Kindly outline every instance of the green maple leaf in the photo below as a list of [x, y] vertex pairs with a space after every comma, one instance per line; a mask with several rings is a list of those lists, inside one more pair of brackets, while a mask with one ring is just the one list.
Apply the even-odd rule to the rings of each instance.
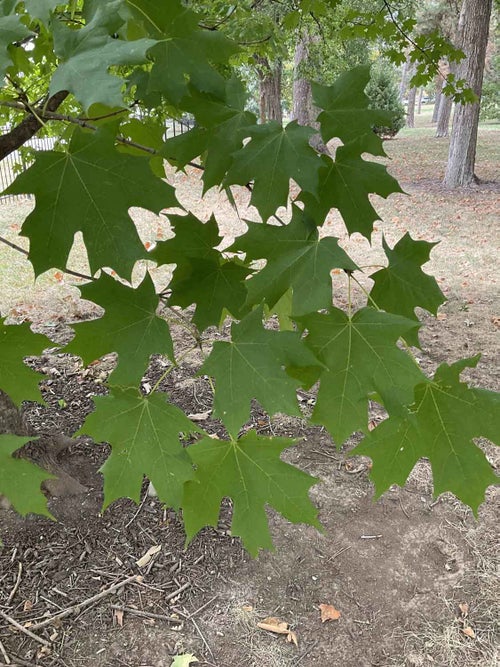
[[0, 434], [0, 494], [6, 496], [19, 514], [24, 515], [33, 513], [52, 517], [47, 507], [47, 501], [39, 486], [44, 480], [55, 478], [51, 474], [26, 460], [14, 458], [12, 454], [33, 439], [26, 437], [22, 437], [11, 435]]
[[418, 328], [419, 324], [396, 315], [376, 311], [372, 308], [362, 308], [351, 319], [341, 310], [334, 308], [327, 314], [314, 313], [297, 319], [308, 331], [306, 343], [326, 368], [321, 375], [319, 392], [312, 417], [313, 422], [326, 426], [338, 446], [356, 430], [366, 430], [368, 425], [368, 398], [375, 395], [390, 409], [395, 401], [401, 405], [412, 402], [414, 385], [426, 378], [408, 355], [397, 347], [398, 338], [406, 336], [408, 331]]
[[207, 223], [202, 221], [191, 213], [187, 215], [169, 215], [168, 219], [175, 233], [174, 237], [165, 241], [158, 242], [156, 246], [149, 254], [150, 259], [157, 262], [159, 266], [166, 264], [175, 264], [180, 265], [193, 259], [212, 260], [219, 260], [220, 253], [213, 249], [220, 244], [222, 240], [216, 220], [213, 214]]
[[341, 75], [332, 86], [328, 87], [317, 84], [312, 85], [313, 97], [315, 105], [323, 110], [318, 117], [321, 127], [321, 136], [326, 143], [336, 136], [345, 144], [356, 140], [360, 142], [359, 154], [366, 152], [376, 155], [385, 155], [381, 139], [373, 132], [372, 128], [378, 125], [383, 126], [391, 124], [391, 113], [368, 108], [369, 100], [364, 91], [370, 80], [370, 67], [362, 66], [353, 69]]
[[385, 166], [377, 163], [363, 160], [359, 155], [356, 142], [337, 148], [334, 161], [327, 155], [322, 156], [323, 166], [320, 173], [320, 179], [317, 199], [307, 192], [302, 192], [299, 197], [306, 205], [305, 211], [321, 226], [332, 206], [338, 209], [350, 234], [358, 232], [369, 239], [373, 230], [373, 221], [380, 219], [367, 196], [372, 193], [387, 198], [391, 193], [402, 192], [398, 182], [388, 174]]
[[224, 185], [238, 184], [245, 185], [254, 180], [251, 202], [258, 210], [263, 220], [266, 221], [271, 217], [278, 207], [286, 205], [289, 192], [290, 179], [293, 178], [303, 190], [315, 197], [317, 193], [319, 173], [322, 165], [321, 159], [308, 143], [310, 138], [314, 133], [314, 129], [298, 125], [294, 120], [284, 128], [276, 120], [264, 125], [259, 125], [247, 132], [252, 138], [243, 148], [233, 155], [233, 162], [227, 174]]
[[148, 159], [124, 154], [114, 148], [114, 134], [104, 127], [92, 134], [77, 129], [73, 135], [68, 151], [63, 153], [51, 151], [37, 152], [35, 164], [18, 176], [6, 192], [11, 194], [34, 193], [36, 197], [36, 207], [23, 224], [22, 233], [30, 239], [30, 260], [37, 275], [53, 267], [64, 268], [77, 231], [82, 231], [92, 273], [103, 267], [113, 267], [122, 277], [129, 278], [136, 260], [148, 257], [128, 211], [131, 206], [139, 206], [158, 213], [164, 208], [178, 205], [173, 188], [152, 174]]
[[430, 461], [433, 473], [435, 495], [450, 491], [476, 512], [484, 497], [485, 489], [491, 484], [498, 484], [499, 480], [482, 451], [474, 444], [473, 439], [482, 436], [500, 444], [500, 394], [485, 390], [471, 389], [459, 381], [459, 375], [465, 366], [474, 367], [479, 357], [455, 363], [450, 366], [443, 364], [437, 370], [433, 381], [418, 385], [415, 389], [414, 403], [404, 412], [392, 416], [374, 429], [352, 453], [366, 455], [373, 459], [371, 476], [375, 484], [377, 498], [395, 483], [403, 486], [411, 470], [420, 458], [427, 457]]
[[128, 497], [139, 503], [143, 476], [147, 476], [153, 484], [161, 500], [170, 507], [179, 508], [182, 496], [183, 484], [194, 476], [191, 461], [179, 440], [179, 433], [203, 432], [179, 409], [168, 403], [164, 395], [154, 394], [144, 397], [134, 388], [121, 389], [114, 386], [107, 397], [93, 397], [97, 408], [87, 419], [80, 432], [90, 435], [97, 441], [108, 441], [111, 446], [111, 454], [100, 470], [104, 477], [104, 509], [120, 497]]
[[301, 415], [296, 396], [296, 388], [302, 383], [288, 375], [285, 370], [286, 366], [301, 367], [320, 366], [319, 362], [304, 345], [298, 333], [287, 331], [278, 332], [264, 329], [262, 325], [262, 307], [258, 307], [241, 321], [232, 325], [231, 334], [232, 338], [231, 342], [215, 342], [212, 351], [199, 372], [211, 375], [216, 378], [216, 386], [214, 402], [214, 414], [221, 418], [232, 436], [236, 436], [240, 427], [248, 420], [250, 413], [250, 402], [254, 397], [270, 415], [281, 412], [297, 416]]
[[195, 116], [197, 123], [207, 129], [205, 141], [202, 145], [206, 155], [204, 162], [205, 169], [203, 173], [204, 191], [221, 183], [233, 160], [233, 155], [241, 148], [243, 139], [249, 135], [249, 130], [256, 125], [256, 118], [253, 114], [245, 110], [246, 92], [241, 82], [233, 77], [226, 82], [224, 99], [192, 89], [191, 94], [183, 103], [185, 108]]
[[306, 523], [321, 529], [317, 516], [317, 511], [309, 499], [308, 494], [309, 488], [317, 482], [315, 478], [280, 460], [281, 452], [295, 442], [286, 438], [264, 438], [251, 431], [239, 440], [224, 441], [206, 438], [187, 449], [196, 467], [195, 479], [186, 483], [183, 504], [183, 515], [188, 541], [205, 525], [217, 526], [221, 501], [225, 496], [233, 499], [232, 535], [240, 536], [245, 547], [252, 556], [256, 556], [261, 548], [272, 549], [272, 542], [265, 510], [266, 505], [273, 507], [292, 523]]
[[172, 105], [176, 106], [188, 92], [190, 83], [200, 90], [223, 95], [225, 84], [224, 78], [212, 64], [226, 63], [230, 57], [239, 51], [239, 47], [225, 37], [218, 31], [209, 31], [199, 28], [199, 16], [184, 6], [180, 0], [171, 0], [161, 3], [154, 0], [127, 0], [127, 4], [136, 20], [141, 23], [146, 33], [159, 42], [148, 52], [154, 62], [145, 86], [146, 95], [157, 92]]
[[56, 20], [52, 26], [54, 41], [54, 51], [62, 61], [53, 75], [49, 90], [50, 96], [61, 90], [69, 90], [86, 110], [94, 103], [98, 102], [111, 107], [124, 105], [122, 89], [125, 82], [120, 78], [110, 74], [108, 70], [113, 66], [142, 64], [147, 61], [146, 52], [158, 42], [145, 38], [132, 41], [116, 38], [116, 33], [125, 23], [119, 12], [123, 9], [123, 0], [109, 0], [99, 5], [89, 23], [79, 30], [68, 27]]
[[193, 321], [199, 329], [203, 330], [212, 325], [219, 325], [225, 310], [237, 317], [241, 315], [241, 311], [246, 299], [245, 279], [251, 271], [237, 260], [229, 261], [222, 260], [220, 252], [214, 249], [222, 240], [214, 215], [206, 224], [191, 214], [185, 216], [170, 215], [169, 219], [175, 231], [175, 237], [166, 241], [158, 243], [155, 249], [150, 253], [150, 257], [160, 265], [173, 263], [177, 265], [170, 283], [171, 296], [169, 301], [170, 305], [178, 305], [184, 308], [196, 303]]
[[3, 81], [7, 68], [13, 64], [12, 55], [10, 51], [12, 44], [28, 37], [33, 34], [21, 21], [18, 15], [11, 14], [12, 8], [3, 1], [0, 5], [0, 76]]
[[289, 288], [293, 287], [292, 313], [300, 315], [316, 310], [330, 307], [332, 303], [331, 269], [338, 268], [355, 271], [358, 267], [338, 245], [338, 238], [327, 237], [320, 240], [316, 226], [309, 222], [298, 207], [294, 206], [291, 222], [285, 226], [279, 226], [255, 223], [248, 223], [248, 231], [236, 240], [229, 250], [246, 252], [246, 262], [262, 258], [267, 260], [267, 265], [246, 283], [248, 294], [247, 303], [257, 304], [263, 301], [272, 309]]
[[45, 23], [48, 23], [52, 12], [57, 6], [61, 4], [60, 0], [24, 0], [25, 7], [29, 15], [33, 18], [38, 19]]
[[113, 351], [118, 353], [118, 365], [111, 375], [111, 383], [119, 385], [137, 385], [143, 376], [152, 353], [163, 353], [173, 360], [173, 346], [168, 325], [165, 320], [157, 316], [158, 299], [153, 282], [148, 272], [141, 284], [135, 289], [122, 284], [104, 272], [99, 279], [80, 288], [82, 298], [98, 304], [106, 311], [100, 319], [73, 325], [76, 332], [75, 338], [66, 346], [65, 351], [78, 355], [87, 363]]
[[235, 317], [241, 317], [246, 299], [245, 279], [252, 271], [236, 260], [226, 261], [215, 258], [204, 259], [196, 258], [184, 263], [176, 268], [169, 286], [171, 293], [169, 304], [185, 308], [194, 303], [196, 307], [192, 320], [201, 332], [212, 324], [218, 326], [221, 322], [225, 310]]
[[40, 402], [41, 398], [38, 385], [42, 377], [26, 366], [23, 362], [24, 357], [30, 354], [35, 355], [41, 354], [44, 349], [50, 347], [53, 343], [43, 335], [32, 333], [29, 324], [13, 325], [5, 326], [0, 318], [0, 387], [17, 405], [24, 400], [32, 400]]
[[[424, 241], [414, 241], [407, 232], [391, 250], [383, 237], [383, 246], [389, 261], [389, 266], [371, 275], [374, 282], [370, 295], [379, 308], [411, 319], [418, 320], [413, 309], [418, 306], [436, 315], [439, 306], [444, 303], [445, 298], [434, 277], [428, 275], [422, 271], [421, 266], [428, 261], [431, 249], [437, 244]], [[412, 345], [419, 346], [418, 337], [408, 332], [407, 341]]]

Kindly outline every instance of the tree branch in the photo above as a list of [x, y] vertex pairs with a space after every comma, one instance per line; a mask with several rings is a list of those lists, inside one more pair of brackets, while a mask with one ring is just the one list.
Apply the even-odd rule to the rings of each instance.
[[[68, 91], [60, 91], [49, 98], [44, 106], [36, 110], [36, 114], [31, 113], [9, 132], [0, 137], [0, 160], [4, 159], [5, 157], [19, 148], [36, 134], [42, 126], [41, 119], [47, 113], [54, 112], [66, 98], [69, 94]], [[19, 106], [12, 107], [26, 111], [26, 106], [18, 102]]]

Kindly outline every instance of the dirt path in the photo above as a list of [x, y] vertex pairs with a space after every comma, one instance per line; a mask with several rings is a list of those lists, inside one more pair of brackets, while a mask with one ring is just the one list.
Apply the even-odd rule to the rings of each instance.
[[[100, 516], [101, 482], [97, 470], [106, 455], [106, 447], [84, 439], [73, 447], [68, 467], [90, 490], [83, 500], [51, 501], [58, 524], [34, 517], [21, 519], [9, 511], [0, 514], [0, 531], [4, 544], [0, 554], [0, 611], [33, 631], [40, 641], [18, 631], [6, 617], [0, 618], [0, 660], [25, 665], [115, 667], [170, 667], [173, 655], [186, 651], [197, 656], [200, 667], [367, 667], [371, 666], [432, 667], [494, 667], [500, 663], [499, 490], [491, 488], [476, 522], [469, 511], [447, 494], [435, 502], [427, 463], [419, 463], [403, 491], [395, 487], [374, 504], [367, 459], [346, 459], [355, 438], [337, 452], [323, 429], [307, 427], [301, 419], [269, 418], [256, 407], [250, 425], [263, 433], [303, 438], [298, 446], [285, 454], [287, 460], [323, 480], [311, 492], [326, 531], [291, 525], [269, 512], [276, 550], [251, 561], [229, 532], [227, 507], [223, 509], [218, 530], [204, 530], [185, 551], [184, 536], [178, 519], [147, 494], [139, 508], [124, 499]], [[482, 361], [470, 376], [476, 385], [499, 389], [498, 341], [500, 308], [497, 283], [498, 219], [498, 155], [494, 155], [494, 131], [481, 131], [477, 172], [489, 182], [471, 191], [448, 194], [438, 185], [447, 148], [420, 130], [388, 144], [392, 170], [412, 197], [397, 196], [378, 204], [386, 222], [378, 225], [392, 243], [409, 229], [413, 237], [440, 242], [427, 269], [436, 275], [449, 299], [437, 319], [426, 317], [420, 362], [430, 373], [439, 362], [483, 352]], [[101, 393], [106, 361], [83, 372], [74, 358], [49, 354], [37, 362], [50, 373], [42, 388], [48, 407], [29, 406], [32, 423], [74, 432], [91, 406], [91, 394]], [[86, 316], [85, 306], [76, 302], [74, 288], [69, 287], [53, 302], [57, 277], [49, 276], [32, 292], [16, 271], [5, 274], [6, 255], [0, 254], [2, 273], [12, 286], [7, 306], [17, 317], [46, 315], [55, 332], [61, 331], [61, 319]], [[210, 409], [209, 389], [202, 378], [192, 381], [193, 370], [201, 361], [194, 355], [169, 377], [171, 398], [192, 414]], [[257, 628], [257, 622], [271, 615], [288, 622], [297, 636], [299, 646]], [[223, 229], [226, 234], [240, 233], [244, 227], [216, 194], [211, 195]], [[142, 582], [130, 582], [87, 606], [84, 601], [135, 574], [143, 575]], [[80, 608], [63, 620], [37, 629], [40, 621], [78, 603]], [[338, 620], [321, 623], [319, 604], [330, 604], [342, 613]], [[2, 215], [3, 232], [18, 229], [20, 209]], [[361, 238], [341, 239], [360, 258], [366, 257], [367, 245]], [[144, 240], [164, 223], [145, 217], [140, 219]], [[162, 548], [142, 569], [136, 562], [155, 544]], [[500, 470], [499, 449], [483, 444], [493, 466]], [[178, 183], [194, 196], [193, 181], [177, 174]], [[201, 425], [216, 434], [219, 424], [209, 418]], [[315, 396], [302, 392], [302, 404], [307, 411]], [[328, 229], [340, 234], [339, 220], [332, 216]], [[474, 630], [474, 639], [463, 632], [468, 626]], [[153, 378], [158, 370], [156, 360], [150, 370]], [[199, 215], [209, 214], [205, 203]]]

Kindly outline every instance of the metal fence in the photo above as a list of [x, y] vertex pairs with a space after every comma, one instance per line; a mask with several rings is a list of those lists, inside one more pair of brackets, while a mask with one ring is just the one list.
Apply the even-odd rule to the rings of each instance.
[[[32, 198], [32, 194], [20, 195], [5, 195], [1, 194], [10, 186], [15, 179], [18, 173], [27, 169], [33, 161], [26, 157], [19, 151], [15, 151], [10, 154], [0, 161], [0, 204], [20, 199], [28, 199]], [[195, 125], [191, 119], [172, 119], [166, 122], [164, 139], [175, 137], [188, 131]], [[53, 137], [34, 137], [28, 141], [23, 145], [29, 147], [37, 151], [45, 151], [53, 149], [57, 139]], [[11, 128], [7, 125], [0, 128], [0, 135], [9, 132]]]
[[[32, 161], [23, 156], [22, 152], [16, 150], [0, 161], [0, 193], [4, 191], [15, 179], [18, 173], [27, 169]], [[38, 151], [51, 150], [54, 146], [56, 139], [52, 137], [46, 137], [42, 138], [34, 137], [28, 141], [24, 145]], [[0, 195], [0, 203], [6, 202], [21, 198], [24, 199], [29, 198], [33, 195]], [[4, 133], [9, 132], [11, 128], [7, 125], [0, 128], [0, 133]]]

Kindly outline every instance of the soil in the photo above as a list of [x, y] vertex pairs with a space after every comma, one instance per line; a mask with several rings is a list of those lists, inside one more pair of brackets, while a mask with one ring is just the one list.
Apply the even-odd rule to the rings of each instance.
[[[375, 503], [367, 458], [347, 457], [358, 436], [336, 449], [324, 429], [308, 426], [306, 420], [280, 416], [270, 419], [255, 403], [249, 427], [263, 434], [294, 436], [300, 443], [285, 453], [285, 459], [322, 480], [310, 493], [319, 510], [324, 532], [287, 522], [270, 509], [269, 519], [276, 550], [251, 560], [230, 532], [230, 504], [224, 504], [217, 529], [204, 529], [186, 549], [181, 519], [148, 493], [146, 480], [140, 506], [124, 498], [101, 514], [102, 482], [98, 469], [108, 455], [108, 447], [80, 435], [59, 464], [88, 489], [83, 495], [50, 499], [49, 507], [58, 522], [35, 516], [20, 517], [10, 510], [0, 511], [0, 664], [76, 667], [170, 667], [175, 654], [193, 653], [201, 667], [376, 667], [494, 666], [500, 664], [499, 488], [490, 488], [477, 518], [449, 493], [435, 500], [427, 462], [419, 462], [404, 488], [394, 487]], [[498, 190], [488, 158], [479, 163], [488, 182], [472, 190], [449, 194], [439, 186], [441, 163], [437, 159], [422, 172], [409, 170], [402, 158], [411, 148], [414, 161], [430, 159], [422, 138], [405, 137], [387, 145], [393, 159], [392, 170], [413, 198], [398, 196], [376, 205], [387, 221], [378, 225], [378, 235], [386, 231], [390, 245], [409, 229], [415, 239], [442, 240], [426, 270], [437, 276], [449, 300], [436, 318], [423, 314], [422, 350], [415, 352], [424, 370], [431, 373], [439, 363], [483, 351], [482, 361], [467, 377], [476, 385], [499, 390], [498, 341], [499, 309], [495, 251], [499, 230], [495, 215]], [[92, 395], [105, 393], [104, 381], [114, 361], [110, 356], [83, 369], [78, 359], [54, 349], [28, 362], [47, 376], [40, 384], [45, 405], [25, 404], [25, 414], [31, 426], [46, 433], [75, 434], [92, 408]], [[192, 378], [202, 359], [194, 351], [162, 382], [161, 389], [210, 433], [222, 435], [222, 426], [210, 416], [211, 392], [206, 378]], [[47, 317], [47, 301], [30, 308], [30, 316], [55, 340], [55, 346], [68, 338], [68, 322], [88, 317], [91, 311], [70, 298]], [[347, 239], [333, 215], [324, 233], [337, 233], [357, 258], [365, 257], [369, 245], [360, 238]], [[299, 644], [256, 626], [268, 616], [288, 622]], [[231, 210], [212, 193], [224, 236], [241, 233], [241, 223], [230, 225]], [[155, 382], [165, 368], [165, 360], [154, 357], [144, 383]], [[174, 175], [187, 197], [196, 198], [194, 176]], [[494, 469], [500, 470], [499, 448], [480, 442]], [[340, 613], [339, 619], [322, 622], [319, 604], [333, 605]], [[305, 416], [315, 401], [314, 392], [299, 392]], [[28, 298], [12, 306], [11, 316], [23, 318]], [[227, 329], [207, 331], [205, 345], [228, 334]], [[177, 349], [188, 349], [184, 333], [173, 327]], [[162, 547], [142, 564], [137, 562], [153, 546]], [[66, 609], [72, 611], [62, 619], [53, 618]], [[482, 133], [486, 145], [492, 140]]]

